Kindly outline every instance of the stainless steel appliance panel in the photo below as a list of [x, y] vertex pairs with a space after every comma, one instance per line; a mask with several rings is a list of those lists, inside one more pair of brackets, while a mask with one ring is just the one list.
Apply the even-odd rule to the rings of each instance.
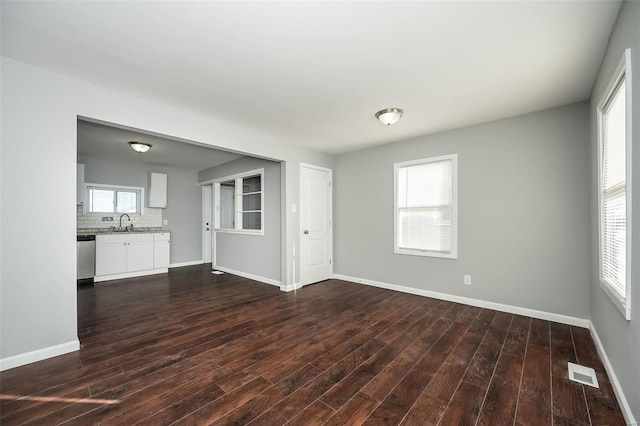
[[77, 235], [77, 279], [79, 280], [83, 279], [94, 278], [95, 274], [95, 235]]

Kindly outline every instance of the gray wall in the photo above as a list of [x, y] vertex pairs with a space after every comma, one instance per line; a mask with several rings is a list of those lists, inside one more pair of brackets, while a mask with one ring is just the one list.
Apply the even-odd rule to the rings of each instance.
[[[620, 12], [592, 92], [590, 113], [591, 117], [591, 275], [591, 319], [601, 340], [636, 419], [640, 419], [640, 2], [625, 2]], [[632, 109], [632, 131], [633, 179], [632, 186], [633, 260], [630, 266], [632, 288], [630, 289], [631, 305], [631, 321], [626, 321], [622, 315], [604, 293], [599, 284], [598, 232], [597, 187], [598, 172], [597, 161], [597, 136], [596, 132], [597, 114], [597, 106], [615, 69], [623, 54], [625, 48], [632, 48], [632, 86], [633, 90]]]
[[147, 205], [148, 189], [148, 173], [153, 172], [167, 174], [168, 187], [167, 194], [167, 208], [162, 210], [162, 215], [169, 223], [164, 229], [171, 231], [171, 263], [202, 261], [202, 189], [197, 183], [197, 171], [181, 168], [108, 160], [95, 157], [79, 156], [77, 160], [85, 165], [85, 182], [129, 186], [145, 187], [145, 197], [144, 204]]
[[[588, 103], [579, 103], [567, 106], [423, 137], [341, 155], [336, 158], [334, 195], [335, 239], [335, 272], [339, 274], [583, 318], [589, 318], [589, 295], [587, 290], [589, 279], [589, 173]], [[393, 163], [447, 154], [458, 153], [459, 227], [458, 260], [394, 254], [393, 189]], [[472, 286], [463, 286], [463, 273], [472, 275]]]
[[216, 233], [214, 250], [216, 262], [214, 266], [218, 266], [253, 275], [274, 280], [281, 282], [281, 163], [254, 158], [243, 158], [218, 166], [198, 172], [198, 181], [203, 182], [257, 169], [264, 168], [264, 235], [251, 235], [221, 232]]
[[[77, 120], [79, 116], [237, 152], [284, 161], [283, 196], [288, 209], [282, 210], [283, 222], [282, 278], [287, 285], [293, 284], [293, 276], [299, 277], [299, 265], [293, 248], [300, 245], [299, 218], [289, 207], [299, 204], [299, 166], [301, 162], [332, 168], [333, 157], [295, 145], [291, 141], [194, 111], [112, 90], [4, 57], [0, 58], [0, 74], [2, 90], [0, 179], [2, 199], [0, 206], [0, 304], [1, 368], [11, 356], [14, 364], [28, 362], [30, 351], [38, 351], [35, 358], [53, 356], [77, 348], [76, 290], [76, 191], [63, 189], [76, 187]], [[25, 201], [24, 188], [44, 188], [43, 184], [56, 191], [39, 191], [39, 202], [47, 206], [46, 215]], [[39, 256], [34, 258], [33, 241], [38, 241]], [[24, 223], [37, 225], [16, 226]]]

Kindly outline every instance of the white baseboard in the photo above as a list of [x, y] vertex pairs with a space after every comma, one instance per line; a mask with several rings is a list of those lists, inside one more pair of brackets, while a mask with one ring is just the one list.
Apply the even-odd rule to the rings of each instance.
[[484, 308], [546, 320], [585, 328], [589, 328], [590, 324], [590, 320], [537, 310], [510, 305], [476, 299], [460, 296], [409, 287], [354, 277], [338, 274], [333, 274], [333, 278], [377, 287], [392, 290], [454, 302]]
[[78, 338], [76, 340], [69, 342], [37, 350], [0, 359], [0, 371], [6, 370], [28, 364], [79, 350], [80, 348], [80, 344]]
[[221, 271], [227, 273], [239, 276], [264, 283], [276, 286], [282, 286], [280, 281], [251, 274], [216, 265], [212, 265], [213, 269]]
[[302, 287], [302, 285], [299, 281], [298, 283], [296, 283], [288, 285], [281, 285], [280, 288], [281, 291], [288, 292], [293, 291]]
[[169, 267], [170, 269], [173, 268], [181, 267], [190, 266], [200, 265], [206, 263], [202, 260], [198, 260], [194, 261], [182, 262], [174, 263], [170, 264]]
[[94, 283], [119, 279], [137, 277], [150, 275], [166, 273], [168, 272], [168, 268], [159, 268], [157, 269], [147, 270], [125, 273], [108, 275], [98, 276], [94, 276]]
[[613, 388], [616, 397], [626, 422], [630, 426], [638, 426], [638, 424], [634, 417], [627, 400], [623, 392], [612, 365], [608, 357], [594, 325], [590, 321], [590, 327], [589, 327], [599, 355], [603, 362], [604, 366]]

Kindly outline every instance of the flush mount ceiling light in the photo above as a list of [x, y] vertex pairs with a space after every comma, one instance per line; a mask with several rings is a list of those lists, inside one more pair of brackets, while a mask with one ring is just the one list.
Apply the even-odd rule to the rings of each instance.
[[404, 113], [403, 109], [395, 108], [388, 108], [377, 112], [375, 115], [378, 120], [383, 124], [389, 126], [396, 123]]
[[132, 142], [128, 142], [131, 148], [135, 151], [141, 153], [147, 152], [152, 146], [151, 144], [143, 143], [144, 142], [130, 141]]

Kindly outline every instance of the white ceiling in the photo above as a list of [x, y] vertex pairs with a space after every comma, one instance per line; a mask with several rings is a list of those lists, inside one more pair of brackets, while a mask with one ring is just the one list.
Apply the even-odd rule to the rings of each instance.
[[[272, 134], [290, 142], [332, 154], [570, 103], [587, 99], [620, 6], [620, 1], [573, 1], [309, 2], [93, 2], [2, 2], [2, 55], [112, 88], [202, 111], [226, 120]], [[406, 113], [399, 123], [387, 129], [374, 119], [375, 111], [389, 107], [402, 107]]]
[[[201, 170], [240, 158], [240, 155], [211, 148], [187, 143], [158, 136], [126, 129], [107, 126], [102, 124], [79, 120], [77, 127], [77, 154], [118, 161], [132, 162], [151, 165], [180, 167], [197, 170]], [[152, 148], [147, 153], [137, 153], [130, 148], [128, 141], [137, 141], [151, 144]]]

